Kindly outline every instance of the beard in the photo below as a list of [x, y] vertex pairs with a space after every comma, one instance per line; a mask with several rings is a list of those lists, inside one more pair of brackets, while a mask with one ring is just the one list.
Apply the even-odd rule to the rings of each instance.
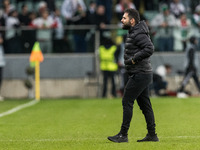
[[122, 29], [127, 30], [129, 30], [131, 27], [131, 23], [129, 22], [125, 24], [122, 24]]

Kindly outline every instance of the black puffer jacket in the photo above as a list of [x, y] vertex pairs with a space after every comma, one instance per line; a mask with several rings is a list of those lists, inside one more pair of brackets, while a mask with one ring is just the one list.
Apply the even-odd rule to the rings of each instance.
[[[128, 73], [130, 75], [137, 73], [145, 73], [145, 74], [153, 72], [152, 71], [152, 69], [150, 61], [150, 57], [153, 53], [154, 51], [154, 47], [149, 36], [149, 30], [145, 22], [144, 21], [140, 21], [140, 22], [129, 30], [129, 34], [127, 36], [125, 44], [124, 57], [125, 66]], [[132, 64], [131, 60], [132, 58], [135, 63], [136, 64]]]

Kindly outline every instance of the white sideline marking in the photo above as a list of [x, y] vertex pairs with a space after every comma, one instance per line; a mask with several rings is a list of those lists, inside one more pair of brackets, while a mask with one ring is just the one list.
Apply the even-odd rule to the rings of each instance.
[[20, 110], [34, 105], [40, 101], [34, 100], [33, 101], [20, 105], [9, 110], [5, 112], [1, 113], [0, 114], [0, 118], [11, 114], [16, 112]]
[[[15, 140], [9, 139], [11, 140], [4, 140], [0, 139], [0, 142], [59, 142], [74, 141], [79, 140], [77, 141], [86, 140], [105, 140], [103, 139], [107, 140], [106, 136], [105, 138], [84, 138], [78, 139], [74, 138], [70, 139], [29, 139]], [[177, 139], [192, 138], [200, 138], [200, 136], [169, 136], [167, 137], [158, 137], [161, 139], [166, 139], [170, 138], [175, 139], [179, 138]], [[144, 138], [142, 137], [131, 137], [128, 139], [133, 139], [138, 138], [136, 139]]]

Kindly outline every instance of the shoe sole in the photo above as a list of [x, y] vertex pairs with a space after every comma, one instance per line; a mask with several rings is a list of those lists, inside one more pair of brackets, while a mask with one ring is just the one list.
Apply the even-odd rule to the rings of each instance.
[[123, 143], [128, 142], [128, 140], [126, 141], [122, 141], [120, 142], [112, 139], [108, 137], [108, 141], [109, 140], [116, 143]]
[[137, 140], [137, 142], [159, 142], [159, 140], [155, 141], [152, 140], [146, 141]]

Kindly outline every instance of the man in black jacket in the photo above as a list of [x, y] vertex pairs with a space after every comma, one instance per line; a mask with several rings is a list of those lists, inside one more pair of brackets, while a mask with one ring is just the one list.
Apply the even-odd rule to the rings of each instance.
[[159, 141], [159, 140], [155, 131], [155, 122], [154, 115], [151, 104], [149, 96], [149, 86], [152, 81], [152, 68], [150, 62], [150, 56], [153, 54], [154, 48], [149, 36], [149, 31], [147, 26], [145, 22], [140, 20], [139, 14], [137, 10], [133, 9], [126, 9], [124, 13], [123, 17], [121, 21], [123, 25], [123, 29], [129, 30], [126, 40], [125, 45], [124, 56], [125, 66], [126, 70], [129, 75], [129, 79], [126, 85], [122, 101], [123, 109], [123, 120], [120, 131], [117, 135], [108, 137], [109, 140], [115, 142], [119, 143], [124, 142], [128, 142], [128, 131], [132, 117], [133, 108], [134, 100], [136, 99], [138, 104], [144, 115], [147, 124], [147, 128], [148, 132], [145, 138], [136, 142], [155, 141]]

